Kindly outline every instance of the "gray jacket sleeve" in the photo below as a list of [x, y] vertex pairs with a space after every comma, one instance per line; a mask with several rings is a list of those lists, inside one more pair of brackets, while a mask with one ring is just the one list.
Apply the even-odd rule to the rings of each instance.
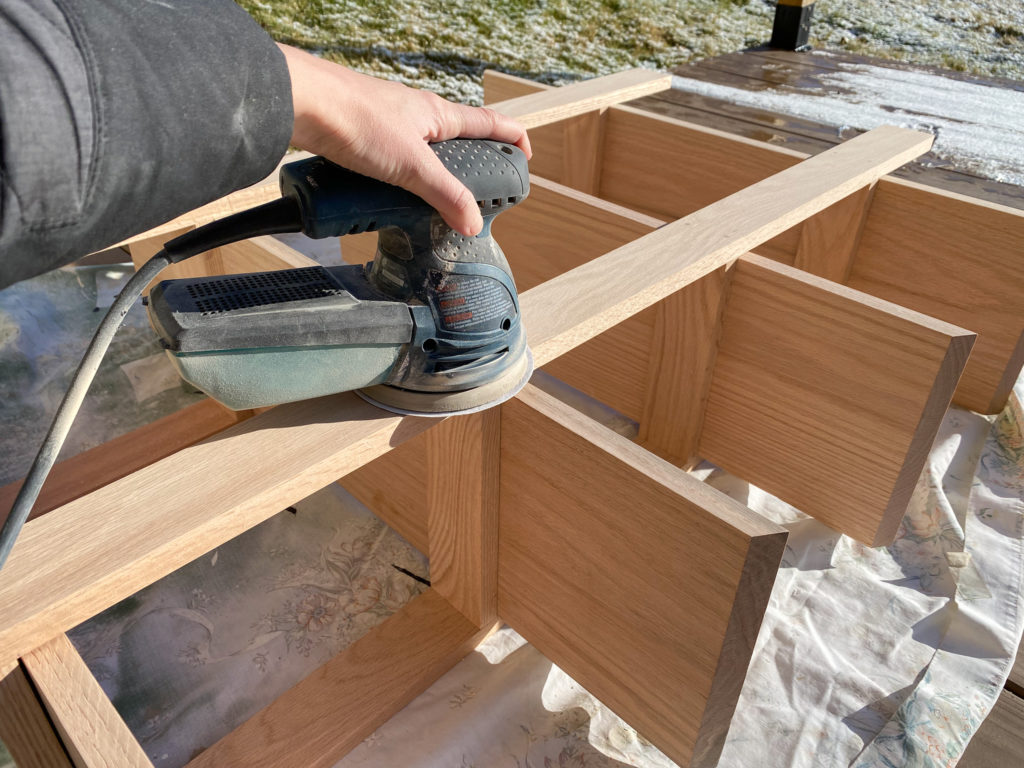
[[258, 180], [270, 173], [286, 150], [292, 127], [290, 80], [283, 55], [258, 25], [230, 0], [3, 0], [0, 4], [0, 288], [98, 250]]

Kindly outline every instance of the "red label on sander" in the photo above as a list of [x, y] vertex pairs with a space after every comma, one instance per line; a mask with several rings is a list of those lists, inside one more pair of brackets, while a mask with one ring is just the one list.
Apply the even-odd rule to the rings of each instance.
[[512, 318], [515, 314], [514, 304], [507, 289], [495, 280], [483, 276], [435, 273], [431, 275], [434, 290], [431, 301], [440, 326], [445, 330], [466, 332], [491, 330], [500, 327], [503, 320]]

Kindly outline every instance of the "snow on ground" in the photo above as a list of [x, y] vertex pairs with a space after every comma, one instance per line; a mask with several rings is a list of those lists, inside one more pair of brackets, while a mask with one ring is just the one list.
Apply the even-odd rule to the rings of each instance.
[[[824, 92], [783, 85], [771, 91], [751, 91], [680, 77], [673, 78], [673, 88], [743, 105], [805, 118], [837, 127], [839, 132], [848, 127], [867, 130], [887, 123], [932, 132], [935, 136], [934, 154], [966, 171], [1002, 182], [1024, 185], [1024, 92], [949, 79], [932, 73], [843, 63], [837, 72], [819, 77], [826, 88]], [[819, 52], [813, 56], [829, 56]]]
[[[489, 67], [553, 84], [638, 66], [672, 69], [688, 62], [764, 44], [770, 37], [777, 0], [472, 0], [238, 0], [278, 40], [303, 47], [362, 71], [430, 89], [461, 102], [480, 103], [482, 70]], [[813, 46], [1024, 80], [1024, 3], [1019, 0], [928, 0], [913, 3], [901, 0], [822, 0], [816, 4], [811, 32]]]

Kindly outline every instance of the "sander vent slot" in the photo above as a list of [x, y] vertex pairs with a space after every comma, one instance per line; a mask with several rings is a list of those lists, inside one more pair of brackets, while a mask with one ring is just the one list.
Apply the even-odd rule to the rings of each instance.
[[227, 277], [192, 283], [187, 286], [188, 293], [194, 304], [193, 310], [207, 315], [260, 306], [327, 297], [345, 293], [329, 277], [327, 271], [320, 267], [305, 268]]

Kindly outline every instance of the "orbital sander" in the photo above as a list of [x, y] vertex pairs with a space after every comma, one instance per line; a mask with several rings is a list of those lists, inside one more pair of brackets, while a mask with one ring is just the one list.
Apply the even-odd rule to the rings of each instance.
[[356, 174], [317, 156], [282, 167], [280, 181], [283, 200], [295, 201], [304, 234], [317, 238], [378, 231], [376, 257], [367, 266], [315, 267], [219, 277], [165, 281], [151, 291], [148, 311], [172, 362], [184, 379], [231, 409], [248, 409], [351, 390], [377, 405], [403, 414], [444, 415], [482, 410], [509, 398], [525, 385], [532, 370], [513, 279], [503, 253], [489, 232], [495, 216], [521, 202], [530, 192], [526, 158], [516, 146], [485, 140], [453, 140], [431, 145], [440, 160], [474, 194], [485, 224], [477, 237], [466, 237], [454, 230], [422, 199], [400, 188]]
[[317, 239], [378, 231], [376, 257], [365, 266], [316, 267], [160, 282], [149, 294], [148, 313], [171, 360], [184, 379], [233, 410], [261, 407], [352, 390], [371, 403], [402, 414], [441, 416], [478, 411], [509, 399], [527, 383], [533, 367], [521, 319], [517, 293], [506, 259], [489, 231], [496, 215], [520, 203], [530, 193], [526, 156], [515, 146], [491, 140], [455, 139], [430, 145], [445, 167], [473, 193], [485, 226], [477, 237], [466, 237], [451, 229], [434, 209], [413, 193], [339, 167], [319, 156], [282, 166], [280, 177], [282, 198], [203, 226], [170, 241], [132, 276], [99, 325], [0, 534], [0, 567], [4, 562], [55, 460], [103, 356], [128, 309], [163, 268], [200, 253], [258, 235], [300, 231]]

